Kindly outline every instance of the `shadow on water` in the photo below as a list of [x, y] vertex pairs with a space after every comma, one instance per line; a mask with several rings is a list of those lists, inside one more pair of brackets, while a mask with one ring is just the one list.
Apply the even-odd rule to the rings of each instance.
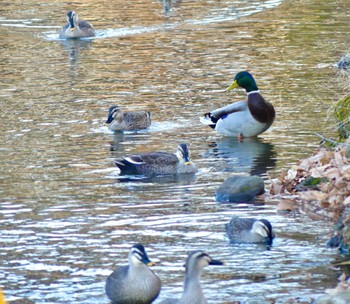
[[256, 252], [270, 251], [273, 246], [273, 244], [271, 245], [269, 245], [261, 243], [244, 243], [232, 240], [228, 240], [230, 246], [234, 252], [237, 251], [243, 250], [246, 251], [258, 251]]
[[141, 175], [138, 176], [134, 175], [121, 175], [116, 178], [120, 182], [140, 182], [147, 183], [168, 184], [189, 184], [195, 181], [196, 177], [195, 174], [177, 174], [175, 175], [168, 175], [150, 176], [152, 177]]
[[244, 172], [253, 175], [260, 175], [265, 174], [269, 170], [275, 167], [276, 163], [276, 152], [273, 145], [271, 143], [265, 142], [257, 138], [251, 139], [246, 139], [242, 142], [238, 141], [234, 138], [225, 137], [209, 144], [210, 148], [205, 152], [204, 157], [211, 157], [221, 159], [226, 161], [225, 172]]

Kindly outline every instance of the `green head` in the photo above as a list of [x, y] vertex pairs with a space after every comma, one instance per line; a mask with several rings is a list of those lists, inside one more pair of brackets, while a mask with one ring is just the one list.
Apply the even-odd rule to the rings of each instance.
[[249, 92], [258, 90], [258, 88], [255, 81], [253, 77], [250, 73], [246, 71], [243, 71], [236, 74], [233, 83], [225, 90], [228, 92], [238, 87], [244, 88], [247, 92], [248, 93]]

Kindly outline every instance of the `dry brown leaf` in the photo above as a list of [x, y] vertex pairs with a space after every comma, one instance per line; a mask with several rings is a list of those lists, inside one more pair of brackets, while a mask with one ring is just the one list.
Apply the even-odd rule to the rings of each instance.
[[342, 167], [342, 173], [344, 174], [348, 174], [349, 177], [350, 175], [350, 165], [346, 165]]
[[310, 169], [309, 174], [313, 177], [317, 178], [319, 177], [323, 177], [327, 176], [325, 175], [326, 170], [328, 170], [330, 166], [329, 163], [328, 165], [320, 167], [317, 167]]
[[325, 176], [330, 180], [335, 179], [339, 179], [341, 176], [341, 174], [338, 168], [336, 167], [331, 167], [333, 168], [328, 168], [325, 173]]
[[291, 180], [295, 179], [298, 173], [296, 170], [291, 169], [287, 171], [287, 174], [285, 178], [289, 180]]
[[343, 201], [343, 197], [340, 195], [331, 195], [330, 197], [329, 195], [328, 201], [331, 205], [331, 207], [336, 208], [338, 208], [340, 204], [341, 205]]
[[347, 206], [350, 204], [350, 196], [348, 196], [348, 198], [347, 196], [343, 202], [344, 205]]
[[288, 200], [284, 200], [286, 201], [282, 201], [277, 205], [276, 209], [279, 211], [292, 211], [296, 209], [297, 207], [297, 203], [294, 201]]
[[301, 192], [300, 193], [300, 198], [304, 200], [317, 201], [323, 201], [327, 198], [327, 194], [324, 193], [320, 191], [310, 190], [309, 191]]
[[344, 166], [344, 159], [342, 154], [341, 151], [336, 151], [334, 152], [334, 156], [335, 164], [339, 167], [340, 167]]
[[270, 193], [271, 195], [275, 195], [283, 193], [283, 186], [279, 180], [273, 179], [275, 180], [271, 180]]
[[333, 184], [335, 188], [340, 189], [346, 189], [347, 185], [347, 183], [343, 177], [339, 177], [341, 178], [336, 179]]

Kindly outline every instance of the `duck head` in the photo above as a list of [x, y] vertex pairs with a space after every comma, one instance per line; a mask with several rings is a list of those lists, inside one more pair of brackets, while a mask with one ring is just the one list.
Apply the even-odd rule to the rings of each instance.
[[156, 264], [150, 260], [147, 254], [143, 245], [141, 244], [136, 244], [130, 249], [129, 258], [129, 263], [130, 265], [134, 265], [136, 266], [144, 264], [147, 266], [153, 266]]
[[186, 165], [190, 165], [191, 164], [190, 157], [190, 153], [188, 147], [186, 143], [181, 143], [180, 145], [179, 143], [177, 150], [176, 155], [180, 162], [182, 162]]
[[69, 11], [67, 14], [67, 20], [71, 31], [74, 31], [76, 22], [77, 22], [78, 18], [77, 14], [73, 11]]
[[253, 77], [249, 72], [245, 71], [241, 71], [235, 75], [234, 80], [230, 86], [226, 89], [226, 92], [228, 92], [238, 87], [244, 88], [247, 92], [256, 91], [258, 90], [258, 88], [255, 81]]
[[115, 121], [118, 123], [122, 123], [123, 121], [123, 113], [121, 109], [117, 106], [113, 106], [109, 108], [108, 117], [106, 121], [106, 125], [108, 125]]
[[266, 239], [265, 240], [266, 244], [270, 246], [272, 245], [273, 237], [274, 239], [275, 235], [273, 231], [271, 223], [267, 220], [265, 219], [261, 219], [256, 221], [255, 221], [252, 228], [252, 232], [257, 234], [261, 236]]

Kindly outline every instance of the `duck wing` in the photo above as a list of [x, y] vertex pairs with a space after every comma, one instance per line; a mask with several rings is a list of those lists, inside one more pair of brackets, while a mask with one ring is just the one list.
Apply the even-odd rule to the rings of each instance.
[[156, 173], [160, 174], [165, 173], [169, 170], [172, 172], [174, 171], [179, 161], [178, 160], [175, 154], [166, 152], [153, 152], [147, 153], [125, 156], [120, 160], [116, 160], [115, 163], [121, 171], [122, 174], [156, 174]]
[[253, 218], [243, 218], [233, 217], [230, 221], [226, 226], [226, 230], [227, 232], [232, 231], [248, 231], [252, 229], [253, 223], [257, 220]]
[[135, 111], [133, 112], [125, 112], [124, 115], [124, 121], [127, 128], [132, 130], [143, 129], [148, 128], [151, 124], [151, 113], [148, 111]]
[[248, 109], [248, 105], [246, 101], [238, 101], [236, 102], [231, 104], [220, 108], [215, 110], [211, 112], [211, 115], [218, 119], [228, 115], [235, 112], [245, 111]]
[[79, 27], [82, 31], [87, 30], [93, 30], [93, 26], [88, 22], [84, 20], [79, 20], [78, 23]]
[[238, 101], [234, 103], [224, 107], [222, 107], [211, 112], [204, 114], [205, 115], [200, 118], [201, 123], [207, 125], [208, 125], [214, 129], [215, 129], [216, 124], [219, 119], [222, 118], [222, 119], [235, 112], [239, 112], [246, 111], [248, 110], [248, 106], [246, 101]]
[[135, 155], [127, 156], [123, 157], [123, 160], [136, 165], [146, 164], [151, 165], [160, 165], [164, 164], [171, 165], [175, 165], [179, 162], [175, 154], [166, 152], [150, 152], [152, 153], [147, 153]]

